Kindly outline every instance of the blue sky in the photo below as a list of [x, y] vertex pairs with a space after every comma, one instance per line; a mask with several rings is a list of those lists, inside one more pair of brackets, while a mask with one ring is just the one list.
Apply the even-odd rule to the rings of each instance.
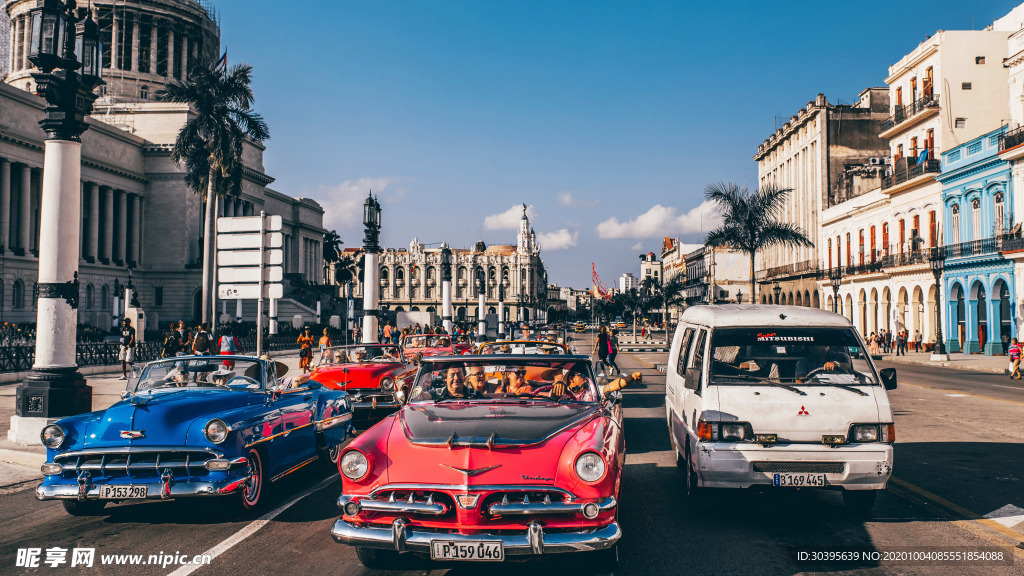
[[812, 2], [554, 2], [303, 1], [286, 3], [257, 0], [219, 0], [223, 44], [231, 63], [244, 61], [254, 65], [256, 108], [268, 121], [272, 136], [264, 159], [277, 191], [316, 199], [326, 207], [325, 227], [336, 229], [347, 246], [359, 246], [362, 237], [360, 205], [370, 187], [383, 199], [383, 244], [404, 248], [415, 235], [423, 242], [468, 247], [475, 242], [515, 243], [515, 229], [501, 229], [506, 218], [486, 218], [529, 203], [551, 283], [589, 287], [591, 261], [608, 284], [624, 271], [638, 273], [640, 252], [659, 251], [663, 235], [681, 236], [684, 242], [699, 242], [703, 187], [714, 181], [757, 182], [757, 166], [751, 158], [758, 144], [820, 91], [832, 102], [851, 103], [864, 87], [884, 85], [887, 67], [937, 30], [983, 28], [1020, 2], [1003, 0], [975, 3], [945, 1], [832, 3]]

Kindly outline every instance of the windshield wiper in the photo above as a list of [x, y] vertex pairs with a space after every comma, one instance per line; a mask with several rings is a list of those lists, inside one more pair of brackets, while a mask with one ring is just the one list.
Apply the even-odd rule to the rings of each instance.
[[760, 383], [764, 385], [779, 387], [789, 390], [802, 396], [806, 396], [807, 393], [795, 387], [765, 378], [747, 375], [721, 375], [713, 378], [713, 380], [726, 379], [726, 380], [731, 379], [743, 381], [752, 381]]
[[848, 385], [836, 383], [826, 382], [825, 381], [824, 385], [835, 387], [850, 391], [858, 394], [862, 396], [868, 396], [870, 395], [863, 391]]

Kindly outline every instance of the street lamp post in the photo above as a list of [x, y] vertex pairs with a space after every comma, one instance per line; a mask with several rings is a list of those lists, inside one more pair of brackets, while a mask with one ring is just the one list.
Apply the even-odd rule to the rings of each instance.
[[743, 302], [741, 289], [738, 289], [737, 292], [737, 302], [738, 304], [742, 304]]
[[933, 247], [930, 255], [929, 262], [935, 281], [936, 292], [935, 309], [935, 344], [930, 359], [932, 361], [949, 361], [949, 356], [944, 345], [944, 340], [942, 330], [941, 308], [942, 298], [941, 290], [945, 256], [944, 252], [941, 247]]
[[379, 307], [380, 303], [379, 295], [380, 287], [378, 279], [379, 275], [379, 237], [381, 225], [381, 207], [378, 201], [372, 197], [372, 191], [363, 204], [364, 211], [363, 222], [365, 231], [364, 240], [365, 259], [364, 264], [364, 316], [361, 342], [365, 344], [377, 342]]
[[506, 329], [506, 324], [504, 320], [505, 306], [504, 302], [505, 282], [503, 278], [498, 284], [498, 300], [499, 298], [498, 307], [498, 338], [500, 339], [505, 337]]
[[445, 241], [441, 246], [441, 251], [440, 255], [441, 261], [442, 289], [442, 321], [444, 329], [448, 334], [453, 334], [452, 319], [451, 280], [452, 282], [452, 252], [447, 243]]
[[486, 282], [485, 277], [482, 272], [477, 279], [478, 301], [478, 333], [477, 338], [478, 342], [486, 342], [487, 325], [485, 313], [485, 296]]
[[41, 71], [32, 75], [38, 93], [47, 103], [40, 125], [46, 133], [39, 231], [38, 311], [35, 357], [32, 371], [16, 391], [16, 412], [7, 438], [15, 442], [38, 443], [40, 430], [53, 419], [91, 411], [91, 389], [76, 368], [77, 311], [79, 294], [78, 268], [80, 235], [81, 134], [88, 128], [86, 121], [96, 96], [92, 91], [103, 82], [100, 77], [100, 40], [98, 27], [84, 8], [76, 9], [75, 0], [40, 0], [29, 12], [29, 61]]
[[776, 282], [773, 287], [772, 290], [774, 294], [775, 300], [775, 304], [780, 304], [780, 297], [782, 290], [781, 286]]
[[839, 289], [842, 282], [842, 273], [841, 268], [835, 267], [830, 270], [830, 282], [834, 295], [832, 309], [833, 313], [837, 313], [838, 297]]

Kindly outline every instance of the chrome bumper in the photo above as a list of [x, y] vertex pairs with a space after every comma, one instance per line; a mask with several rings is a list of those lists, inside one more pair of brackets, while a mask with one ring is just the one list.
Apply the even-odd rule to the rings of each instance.
[[187, 497], [199, 497], [222, 496], [240, 492], [245, 486], [245, 476], [213, 481], [207, 480], [179, 480], [164, 478], [147, 478], [145, 482], [135, 482], [123, 477], [113, 481], [102, 479], [95, 480], [88, 478], [83, 482], [81, 476], [75, 484], [66, 483], [48, 484], [46, 479], [36, 490], [36, 499], [41, 500], [63, 499], [76, 500], [100, 500], [100, 486], [147, 486], [147, 498], [115, 499], [105, 499], [112, 501], [145, 500], [164, 500]]
[[544, 533], [543, 526], [538, 522], [531, 522], [527, 531], [521, 534], [490, 534], [484, 533], [469, 535], [417, 531], [402, 519], [396, 519], [390, 528], [370, 527], [360, 527], [339, 518], [334, 524], [331, 533], [336, 542], [355, 546], [393, 550], [400, 552], [416, 552], [430, 554], [431, 540], [439, 540], [447, 542], [471, 543], [486, 541], [502, 541], [505, 556], [517, 556], [596, 551], [610, 548], [616, 544], [621, 537], [621, 529], [616, 522], [601, 528], [571, 532]]

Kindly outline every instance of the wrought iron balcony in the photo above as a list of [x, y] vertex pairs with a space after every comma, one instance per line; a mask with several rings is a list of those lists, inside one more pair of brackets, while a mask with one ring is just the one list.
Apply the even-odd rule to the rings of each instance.
[[1001, 251], [1006, 252], [1024, 250], [1024, 237], [1012, 235], [1003, 236], [1001, 247]]
[[819, 268], [819, 264], [817, 260], [809, 260], [760, 270], [758, 270], [755, 277], [759, 281], [763, 281], [769, 279], [779, 278], [809, 274], [816, 274]]
[[913, 102], [904, 106], [896, 106], [894, 110], [894, 114], [881, 122], [880, 130], [883, 132], [890, 129], [900, 124], [913, 117], [917, 114], [929, 108], [934, 108], [939, 106], [939, 101], [938, 94], [932, 94], [924, 96]]
[[995, 236], [988, 238], [948, 245], [941, 247], [944, 259], [957, 258], [961, 258], [986, 255], [987, 254], [996, 254], [1003, 250], [1004, 236]]
[[883, 190], [893, 187], [928, 173], [934, 173], [936, 174], [941, 172], [941, 161], [937, 159], [929, 159], [910, 166], [905, 170], [897, 171], [883, 178], [882, 185]]
[[999, 151], [1001, 152], [1018, 146], [1024, 143], [1024, 125], [1013, 130], [1009, 130], [999, 136]]

